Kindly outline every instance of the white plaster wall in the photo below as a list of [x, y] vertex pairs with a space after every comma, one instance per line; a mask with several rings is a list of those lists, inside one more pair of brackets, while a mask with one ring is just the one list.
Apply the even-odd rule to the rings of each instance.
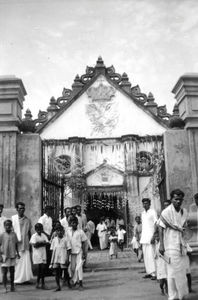
[[85, 166], [85, 172], [87, 172], [94, 169], [100, 165], [104, 162], [104, 160], [110, 165], [122, 171], [124, 171], [124, 153], [123, 144], [113, 141], [108, 141], [104, 141], [96, 142], [92, 144], [89, 144], [85, 146], [84, 156]]
[[[113, 186], [122, 185], [123, 183], [123, 176], [114, 172], [110, 170], [109, 170], [102, 169], [97, 172], [93, 174], [90, 175], [87, 179], [87, 185], [90, 186]], [[107, 182], [103, 182], [102, 179], [102, 174], [103, 174], [105, 173], [108, 179]]]
[[[112, 99], [112, 109], [104, 112], [101, 116], [97, 116], [97, 112], [95, 111], [98, 120], [102, 118], [106, 123], [104, 130], [100, 132], [94, 131], [93, 120], [90, 119], [90, 115], [88, 115], [87, 110], [88, 106], [92, 103], [92, 99], [88, 97], [86, 92], [82, 95], [60, 116], [46, 127], [41, 134], [41, 139], [66, 139], [73, 136], [92, 138], [96, 138], [119, 137], [128, 134], [136, 134], [141, 136], [146, 135], [161, 135], [166, 129], [158, 123], [140, 108], [129, 98], [116, 90], [115, 96]], [[99, 76], [101, 77], [92, 85], [96, 87], [101, 83], [108, 86], [109, 84], [103, 76]], [[110, 119], [113, 125], [108, 125], [108, 119]]]

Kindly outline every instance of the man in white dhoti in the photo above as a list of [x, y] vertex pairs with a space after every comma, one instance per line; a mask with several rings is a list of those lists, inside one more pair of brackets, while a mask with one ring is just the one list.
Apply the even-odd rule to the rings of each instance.
[[150, 208], [151, 202], [149, 198], [143, 198], [142, 201], [143, 206], [144, 210], [141, 215], [142, 221], [142, 231], [141, 235], [140, 244], [142, 244], [142, 246], [144, 261], [146, 272], [147, 274], [143, 277], [146, 278], [150, 278], [153, 280], [157, 279], [156, 278], [156, 269], [155, 254], [155, 250], [154, 246], [155, 240], [154, 236], [156, 228], [157, 216], [157, 214], [155, 210]]
[[103, 216], [100, 220], [100, 222], [97, 226], [96, 229], [98, 233], [100, 248], [102, 250], [106, 249], [107, 247], [107, 229], [106, 225], [104, 221], [104, 217]]
[[29, 281], [33, 278], [32, 267], [30, 258], [29, 243], [30, 238], [31, 234], [31, 223], [29, 219], [24, 215], [25, 209], [25, 204], [22, 202], [18, 202], [16, 205], [17, 214], [13, 216], [12, 215], [12, 220], [13, 228], [17, 236], [19, 242], [18, 243], [18, 247], [20, 258], [17, 263], [15, 270], [15, 283], [21, 283]]
[[183, 236], [184, 228], [187, 218], [187, 211], [181, 208], [182, 202], [183, 202], [184, 194], [181, 190], [177, 189], [171, 192], [171, 200], [172, 204], [162, 211], [159, 222], [160, 241], [160, 245], [159, 252], [167, 257], [171, 261], [167, 266], [167, 275], [169, 300], [173, 300], [177, 299], [182, 300], [188, 293], [187, 281], [186, 274], [186, 264], [187, 246]]

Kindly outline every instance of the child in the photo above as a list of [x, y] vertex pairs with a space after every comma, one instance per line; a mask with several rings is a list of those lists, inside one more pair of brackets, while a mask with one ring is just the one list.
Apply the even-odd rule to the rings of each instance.
[[117, 259], [118, 252], [118, 248], [117, 244], [118, 242], [118, 238], [117, 236], [114, 228], [112, 228], [110, 232], [109, 241], [110, 241], [110, 245], [109, 254], [111, 260], [113, 257], [114, 254]]
[[159, 280], [160, 290], [161, 288], [161, 294], [163, 295], [167, 295], [168, 293], [167, 276], [167, 269], [166, 265], [167, 263], [162, 257], [159, 252], [159, 247], [160, 245], [159, 240], [159, 236], [156, 232], [155, 245], [155, 257], [157, 273], [157, 280]]
[[55, 276], [57, 287], [55, 291], [60, 291], [61, 289], [60, 285], [60, 281], [62, 270], [67, 268], [69, 264], [69, 257], [71, 249], [71, 246], [70, 241], [67, 236], [64, 236], [64, 229], [62, 226], [58, 226], [56, 230], [56, 234], [57, 234], [53, 239], [51, 245], [52, 254], [50, 267], [54, 269], [55, 271]]
[[119, 229], [117, 230], [118, 242], [119, 247], [121, 250], [122, 251], [123, 251], [124, 243], [124, 237], [126, 233], [125, 229], [124, 231], [124, 227], [123, 225], [119, 225]]
[[138, 263], [139, 261], [140, 263], [143, 258], [142, 245], [141, 247], [140, 241], [142, 229], [141, 219], [140, 216], [136, 216], [135, 219], [136, 223], [134, 227], [134, 235], [131, 243], [134, 251], [136, 254], [138, 259]]
[[79, 289], [83, 291], [83, 281], [82, 283], [83, 277], [83, 262], [85, 258], [86, 254], [86, 244], [87, 238], [83, 230], [77, 228], [78, 224], [78, 220], [74, 215], [70, 220], [71, 227], [67, 232], [70, 239], [71, 245], [71, 258], [70, 271], [72, 279], [74, 286], [79, 280]]
[[46, 289], [44, 277], [45, 277], [46, 259], [47, 261], [46, 249], [46, 245], [50, 244], [49, 243], [47, 236], [43, 233], [43, 226], [41, 223], [37, 223], [36, 225], [35, 223], [35, 229], [36, 233], [33, 234], [30, 240], [30, 244], [32, 245], [33, 249], [33, 264], [37, 265], [37, 279], [36, 286], [37, 290], [39, 287], [40, 281], [41, 279], [41, 287], [42, 289]]
[[15, 291], [14, 282], [15, 267], [16, 261], [16, 257], [20, 258], [18, 250], [18, 242], [16, 234], [12, 230], [12, 221], [7, 219], [4, 223], [5, 232], [0, 235], [0, 246], [1, 251], [0, 256], [0, 262], [2, 262], [1, 266], [3, 281], [5, 292], [7, 292], [7, 276], [8, 270], [10, 273], [10, 277], [11, 289], [9, 289], [13, 292]]

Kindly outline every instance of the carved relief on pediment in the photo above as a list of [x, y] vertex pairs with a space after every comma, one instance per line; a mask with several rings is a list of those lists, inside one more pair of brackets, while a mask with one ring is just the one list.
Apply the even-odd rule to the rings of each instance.
[[117, 103], [114, 99], [116, 93], [116, 89], [112, 86], [104, 83], [103, 78], [99, 78], [97, 84], [99, 85], [90, 87], [87, 91], [88, 97], [92, 99], [88, 105], [87, 103], [86, 112], [88, 117], [90, 121], [92, 127], [92, 131], [91, 135], [97, 135], [97, 134], [105, 136], [111, 136], [111, 133], [118, 123], [119, 115]]

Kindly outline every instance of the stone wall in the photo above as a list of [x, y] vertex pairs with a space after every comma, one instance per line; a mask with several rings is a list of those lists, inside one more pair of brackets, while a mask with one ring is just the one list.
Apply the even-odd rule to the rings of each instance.
[[189, 145], [188, 132], [185, 130], [180, 129], [176, 130], [169, 130], [164, 133], [164, 147], [166, 168], [166, 172], [167, 176], [166, 175], [167, 192], [168, 198], [171, 191], [174, 189], [178, 188], [184, 191], [185, 197], [184, 206], [188, 207], [191, 202], [193, 197], [192, 182], [191, 164], [190, 157], [190, 149]]
[[41, 140], [39, 134], [22, 134], [18, 135], [17, 142], [17, 160], [16, 167], [17, 165], [16, 180], [16, 201], [23, 201], [26, 205], [26, 211], [25, 213], [32, 221], [33, 226], [37, 221], [41, 214], [41, 190], [42, 184], [41, 169], [42, 165], [41, 146]]

